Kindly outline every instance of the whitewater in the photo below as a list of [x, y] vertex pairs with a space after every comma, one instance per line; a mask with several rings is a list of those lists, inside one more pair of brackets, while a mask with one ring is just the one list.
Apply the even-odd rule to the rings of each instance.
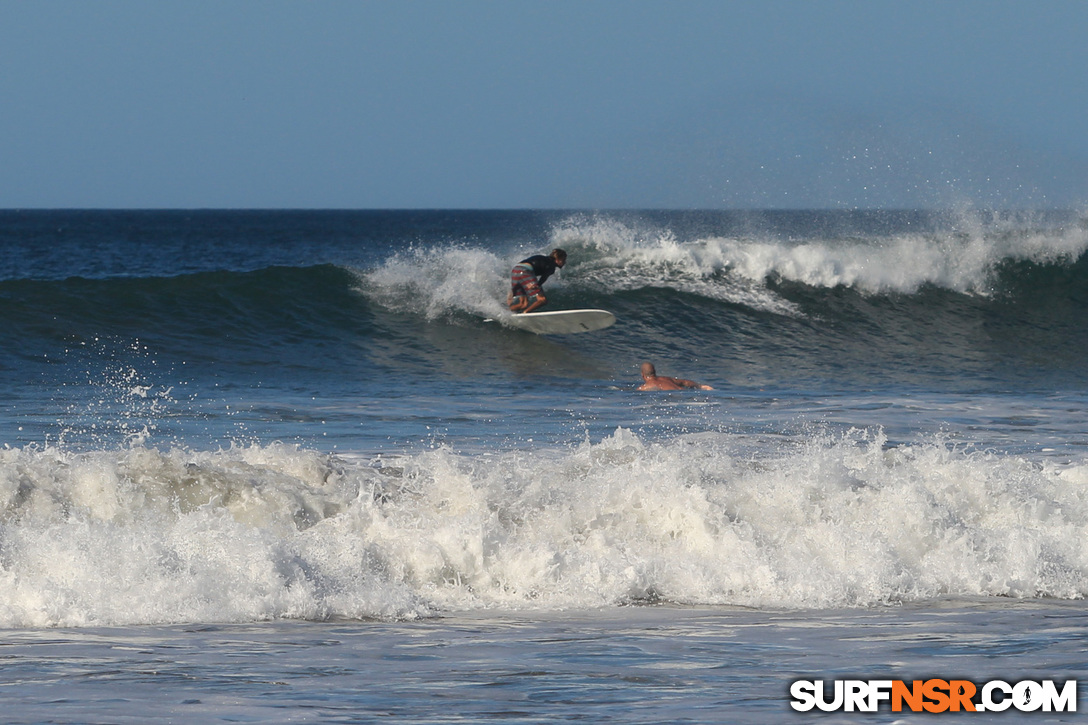
[[[775, 447], [775, 455], [752, 455], [750, 439], [705, 433], [652, 444], [621, 428], [610, 437], [563, 451], [502, 452], [466, 458], [444, 446], [409, 457], [383, 457], [379, 463], [331, 457], [278, 444], [201, 453], [136, 447], [122, 453], [3, 450], [0, 495], [10, 522], [5, 528], [2, 625], [11, 628], [215, 621], [244, 622], [278, 619], [419, 618], [452, 611], [590, 608], [660, 603], [799, 609], [879, 606], [957, 596], [1081, 598], [1088, 587], [1087, 466], [1042, 465], [982, 452], [964, 452], [943, 441], [885, 450], [884, 439], [860, 433]], [[525, 467], [541, 472], [528, 481], [510, 473]]]

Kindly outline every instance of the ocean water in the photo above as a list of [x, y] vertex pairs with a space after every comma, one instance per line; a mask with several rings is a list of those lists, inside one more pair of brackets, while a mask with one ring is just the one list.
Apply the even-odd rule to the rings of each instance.
[[[960, 212], [0, 211], [0, 685], [8, 722], [221, 722], [363, 722], [389, 715], [413, 722], [582, 720], [626, 722], [939, 721], [962, 716], [793, 712], [788, 703], [794, 679], [1076, 679], [1088, 667], [1088, 324], [1088, 217], [1079, 212]], [[569, 264], [546, 285], [551, 309], [599, 307], [616, 313], [616, 326], [586, 335], [536, 336], [503, 325], [508, 269], [523, 257], [561, 246]], [[709, 383], [713, 391], [638, 393], [638, 365], [648, 359], [663, 373]], [[1074, 713], [1035, 713], [1033, 721], [1072, 722]]]

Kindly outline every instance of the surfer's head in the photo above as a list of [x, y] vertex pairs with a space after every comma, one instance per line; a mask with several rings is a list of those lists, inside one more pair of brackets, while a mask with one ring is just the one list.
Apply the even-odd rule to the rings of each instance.
[[641, 365], [641, 374], [644, 379], [656, 377], [656, 372], [655, 367], [652, 363], [648, 362], [643, 362]]
[[563, 249], [557, 248], [552, 251], [550, 256], [554, 259], [558, 267], [563, 267], [567, 258], [567, 253]]

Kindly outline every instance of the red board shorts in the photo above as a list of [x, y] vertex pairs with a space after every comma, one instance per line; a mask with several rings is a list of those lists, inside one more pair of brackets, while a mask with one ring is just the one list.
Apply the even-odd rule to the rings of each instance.
[[541, 290], [535, 275], [531, 264], [518, 264], [512, 269], [511, 276], [511, 294], [514, 296], [525, 296], [531, 298], [535, 297], [541, 294]]

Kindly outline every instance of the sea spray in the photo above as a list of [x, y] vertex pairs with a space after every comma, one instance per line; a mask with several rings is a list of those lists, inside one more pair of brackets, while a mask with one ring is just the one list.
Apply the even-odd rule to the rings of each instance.
[[509, 284], [509, 270], [517, 260], [504, 260], [486, 250], [458, 245], [444, 245], [439, 247], [417, 247], [392, 255], [376, 268], [359, 272], [359, 289], [366, 295], [392, 310], [425, 315], [430, 320], [447, 318], [459, 311], [492, 318], [505, 309], [505, 297]]

